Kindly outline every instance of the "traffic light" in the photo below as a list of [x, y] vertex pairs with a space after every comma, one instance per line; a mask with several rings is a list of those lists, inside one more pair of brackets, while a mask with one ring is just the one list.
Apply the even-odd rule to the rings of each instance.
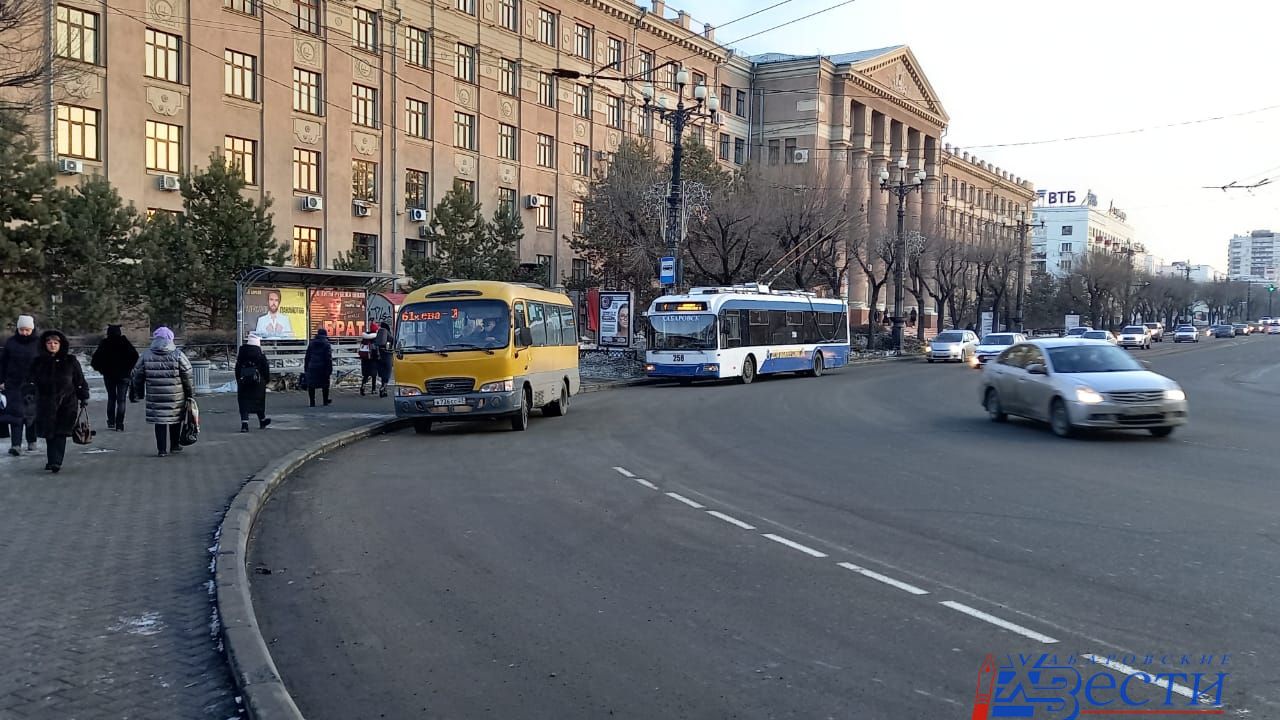
[[1276, 290], [1276, 285], [1274, 284], [1269, 284], [1266, 290], [1270, 293], [1274, 293]]

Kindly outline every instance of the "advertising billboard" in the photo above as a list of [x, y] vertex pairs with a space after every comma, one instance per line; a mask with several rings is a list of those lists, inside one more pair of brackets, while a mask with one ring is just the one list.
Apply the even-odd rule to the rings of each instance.
[[324, 327], [330, 337], [359, 337], [364, 331], [366, 320], [365, 304], [366, 292], [362, 290], [320, 288], [310, 290], [311, 297], [308, 305], [310, 335], [314, 336], [319, 328]]
[[598, 343], [599, 347], [614, 347], [625, 348], [630, 347], [632, 338], [632, 313], [633, 303], [630, 291], [603, 291], [599, 291], [598, 311], [598, 324], [599, 330]]
[[307, 338], [307, 303], [305, 290], [298, 288], [251, 287], [244, 292], [243, 309], [247, 327], [261, 338], [281, 340]]

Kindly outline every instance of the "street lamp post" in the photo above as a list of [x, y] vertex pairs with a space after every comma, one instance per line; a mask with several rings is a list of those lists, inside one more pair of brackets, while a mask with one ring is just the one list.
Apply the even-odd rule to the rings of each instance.
[[899, 354], [903, 352], [904, 334], [905, 270], [906, 263], [905, 200], [911, 191], [922, 189], [926, 174], [922, 168], [908, 178], [908, 160], [904, 155], [897, 163], [899, 177], [897, 183], [891, 183], [888, 169], [882, 169], [880, 173], [880, 188], [892, 193], [898, 197], [895, 277], [895, 292], [894, 313], [892, 317], [892, 334], [894, 347]]
[[1024, 332], [1024, 303], [1027, 249], [1026, 244], [1028, 230], [1033, 227], [1044, 228], [1046, 223], [1042, 220], [1039, 224], [1032, 225], [1028, 221], [1028, 212], [1024, 211], [1018, 220], [1019, 240], [1019, 266], [1017, 284], [1016, 308], [1013, 320], [1017, 332]]
[[675, 108], [668, 108], [666, 97], [658, 97], [655, 103], [656, 88], [651, 84], [644, 86], [641, 91], [644, 101], [643, 111], [654, 115], [671, 124], [674, 136], [670, 185], [666, 199], [667, 209], [665, 228], [667, 250], [669, 255], [676, 258], [676, 274], [673, 292], [678, 292], [683, 283], [683, 264], [680, 254], [682, 243], [682, 185], [683, 133], [686, 125], [690, 120], [702, 117], [713, 117], [719, 107], [719, 101], [702, 83], [693, 88], [693, 105], [685, 106], [685, 89], [689, 81], [689, 72], [681, 68], [676, 75], [677, 95]]

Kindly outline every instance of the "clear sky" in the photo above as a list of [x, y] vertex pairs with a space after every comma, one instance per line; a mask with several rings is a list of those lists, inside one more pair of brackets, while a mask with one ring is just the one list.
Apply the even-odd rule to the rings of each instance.
[[[1113, 199], [1150, 251], [1168, 261], [1186, 259], [1226, 270], [1227, 239], [1233, 234], [1259, 228], [1280, 229], [1280, 41], [1280, 6], [1264, 0], [1218, 0], [1209, 4], [1177, 0], [856, 0], [829, 12], [739, 42], [735, 41], [846, 0], [792, 0], [749, 19], [729, 22], [783, 0], [669, 0], [668, 7], [687, 10], [698, 22], [717, 24], [717, 40], [748, 54], [772, 51], [800, 54], [829, 54], [901, 44], [909, 45], [952, 120], [943, 142], [960, 146], [1049, 190], [1093, 190], [1104, 209]], [[1099, 139], [1048, 142], [1016, 147], [981, 147], [1139, 129], [1143, 131]], [[1200, 189], [1236, 181], [1243, 185], [1274, 177], [1273, 185], [1252, 191]], [[1160, 126], [1242, 113], [1248, 114], [1176, 127]]]

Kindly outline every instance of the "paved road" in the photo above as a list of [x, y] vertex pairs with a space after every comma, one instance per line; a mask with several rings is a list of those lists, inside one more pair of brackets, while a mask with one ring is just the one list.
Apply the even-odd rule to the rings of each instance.
[[1229, 712], [1280, 718], [1280, 632], [1274, 604], [1280, 589], [1280, 492], [1276, 484], [1280, 340], [1260, 337], [1157, 348], [1140, 354], [1188, 388], [1193, 423], [1165, 441], [1134, 433], [1061, 440], [1029, 421], [991, 425], [977, 404], [978, 373], [958, 366], [899, 363], [850, 369], [818, 379], [784, 378], [745, 386], [645, 387], [583, 397], [564, 419], [537, 419], [527, 434], [463, 426], [426, 437], [405, 433], [354, 446], [292, 481], [268, 506], [252, 549], [254, 562], [273, 573], [255, 576], [255, 599], [277, 664], [307, 718], [385, 717], [797, 717], [920, 718], [969, 717], [980, 663], [987, 653], [1056, 652], [1062, 655], [1216, 655], [1210, 672], [1231, 671], [1224, 696]]

